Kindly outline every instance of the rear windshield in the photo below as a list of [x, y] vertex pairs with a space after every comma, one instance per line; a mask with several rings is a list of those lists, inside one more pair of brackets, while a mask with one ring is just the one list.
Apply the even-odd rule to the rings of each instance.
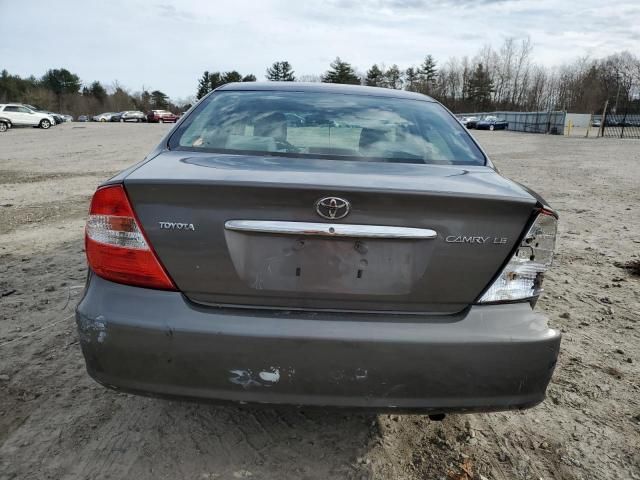
[[169, 139], [169, 148], [177, 150], [319, 158], [406, 163], [472, 165], [485, 165], [485, 158], [464, 127], [441, 106], [435, 102], [361, 95], [305, 92], [251, 91], [222, 91], [205, 98]]

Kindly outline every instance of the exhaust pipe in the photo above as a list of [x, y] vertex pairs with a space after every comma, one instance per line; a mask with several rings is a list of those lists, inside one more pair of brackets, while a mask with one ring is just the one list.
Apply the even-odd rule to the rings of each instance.
[[444, 420], [446, 416], [444, 413], [439, 413], [441, 414], [429, 414], [428, 416], [431, 421], [437, 421], [439, 422]]

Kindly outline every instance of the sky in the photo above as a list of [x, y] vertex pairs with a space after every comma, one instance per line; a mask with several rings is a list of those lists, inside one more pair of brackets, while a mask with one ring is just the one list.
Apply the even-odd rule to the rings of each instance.
[[159, 88], [175, 100], [194, 95], [201, 72], [238, 70], [243, 75], [252, 73], [263, 81], [265, 69], [274, 61], [287, 60], [293, 65], [296, 75], [322, 74], [337, 55], [352, 64], [363, 73], [374, 63], [406, 67], [419, 64], [428, 53], [441, 63], [454, 56], [474, 55], [486, 43], [498, 48], [507, 37], [530, 38], [534, 46], [533, 55], [536, 62], [553, 67], [581, 56], [600, 57], [623, 50], [640, 54], [640, 0], [583, 0], [569, 1], [547, 0], [175, 0], [73, 0], [41, 1], [0, 0], [0, 68], [22, 76], [41, 75], [49, 68], [68, 68], [87, 83], [98, 80], [109, 86], [117, 82], [132, 91]]

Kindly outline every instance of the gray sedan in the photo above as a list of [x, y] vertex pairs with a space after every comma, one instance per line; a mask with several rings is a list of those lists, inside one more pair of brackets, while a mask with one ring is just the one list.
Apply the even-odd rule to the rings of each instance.
[[489, 411], [531, 407], [543, 400], [559, 353], [560, 335], [534, 307], [553, 256], [558, 216], [538, 194], [500, 175], [466, 129], [438, 102], [417, 93], [368, 87], [282, 82], [227, 84], [208, 95], [186, 114], [146, 159], [105, 182], [93, 196], [86, 228], [87, 288], [75, 315], [88, 373], [104, 386], [134, 393], [222, 401], [420, 411], [434, 415], [450, 411]]

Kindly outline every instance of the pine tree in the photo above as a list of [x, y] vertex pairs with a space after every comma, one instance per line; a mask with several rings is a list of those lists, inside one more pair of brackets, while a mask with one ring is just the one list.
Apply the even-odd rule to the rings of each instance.
[[471, 76], [469, 83], [469, 98], [473, 104], [476, 111], [480, 111], [490, 108], [491, 96], [494, 91], [494, 86], [488, 71], [484, 68], [482, 63], [479, 63]]
[[66, 69], [63, 68], [59, 69], [52, 69], [47, 71], [41, 80], [41, 85], [50, 90], [57, 96], [58, 102], [58, 109], [62, 110], [62, 96], [65, 94], [74, 94], [80, 91], [82, 83], [77, 75], [72, 73]]
[[382, 70], [375, 64], [366, 72], [365, 84], [368, 86], [383, 86], [384, 80], [384, 74]]
[[267, 68], [266, 72], [266, 76], [267, 80], [272, 81], [295, 81], [294, 71], [288, 61], [279, 61], [273, 63], [271, 67]]
[[95, 98], [102, 104], [103, 104], [108, 95], [106, 90], [99, 81], [93, 81], [89, 88], [89, 94]]
[[415, 91], [418, 81], [418, 73], [416, 68], [412, 67], [408, 67], [405, 72], [405, 80], [406, 90]]
[[151, 92], [151, 105], [156, 109], [168, 109], [168, 96], [164, 92], [157, 90]]
[[242, 81], [242, 75], [238, 72], [234, 70], [235, 71], [226, 72], [223, 76], [223, 83], [227, 83], [240, 82]]
[[437, 69], [435, 61], [431, 55], [427, 55], [424, 61], [418, 69], [418, 80], [419, 86], [418, 88], [420, 92], [428, 94], [433, 88], [436, 80], [437, 74]]
[[330, 70], [328, 70], [322, 78], [322, 82], [326, 83], [349, 84], [360, 85], [360, 79], [356, 74], [352, 66], [348, 63], [341, 60], [340, 57], [337, 57], [330, 65]]
[[205, 71], [198, 82], [198, 87], [196, 95], [196, 98], [199, 99], [203, 97], [213, 90], [227, 83], [236, 82], [247, 82], [256, 81], [255, 75], [251, 74], [245, 75], [244, 77], [238, 72], [234, 70], [226, 73]]
[[385, 83], [385, 87], [393, 89], [401, 89], [403, 82], [402, 74], [398, 66], [394, 64], [384, 73]]
[[198, 87], [196, 97], [199, 100], [212, 90], [211, 89], [210, 76], [209, 71], [205, 71], [201, 77], [198, 82]]
[[80, 90], [82, 82], [80, 80], [78, 76], [66, 69], [62, 68], [60, 69], [56, 69], [48, 70], [42, 78], [41, 81], [41, 85], [58, 95], [65, 94], [72, 94], [76, 93]]
[[214, 72], [209, 75], [209, 91], [215, 90], [217, 88], [227, 83], [225, 80], [224, 75], [219, 72]]

